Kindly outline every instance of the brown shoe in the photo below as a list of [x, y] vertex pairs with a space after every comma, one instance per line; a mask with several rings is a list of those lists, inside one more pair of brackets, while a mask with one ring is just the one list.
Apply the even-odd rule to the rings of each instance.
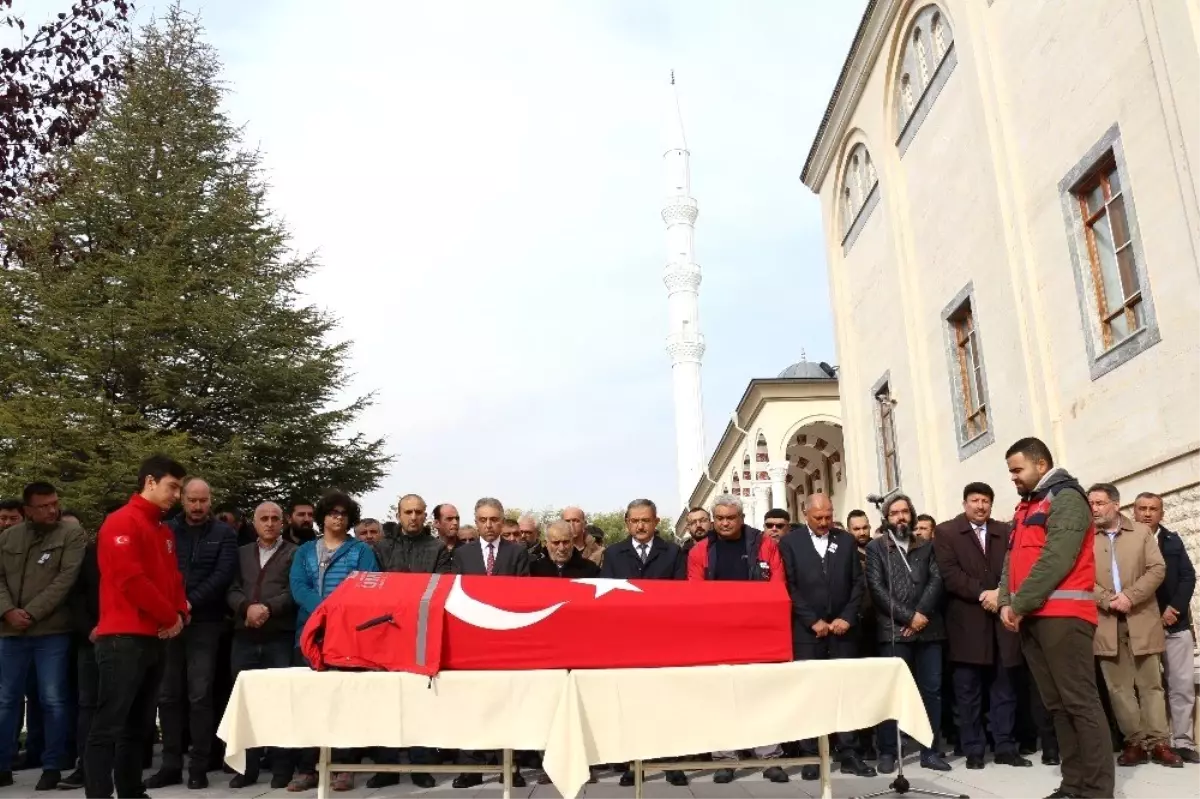
[[1151, 748], [1150, 757], [1152, 761], [1161, 765], [1173, 768], [1183, 768], [1183, 759], [1164, 743], [1160, 741]]
[[1125, 767], [1130, 767], [1135, 766], [1149, 762], [1149, 757], [1145, 750], [1142, 746], [1134, 744], [1127, 744], [1117, 760], [1118, 765]]
[[334, 775], [331, 781], [331, 787], [333, 791], [340, 792], [350, 791], [354, 789], [354, 774], [347, 772], [339, 772]]

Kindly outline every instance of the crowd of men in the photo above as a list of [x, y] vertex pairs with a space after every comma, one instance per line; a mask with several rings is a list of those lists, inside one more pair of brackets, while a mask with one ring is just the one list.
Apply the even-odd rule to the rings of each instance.
[[[980, 482], [963, 488], [963, 514], [939, 525], [901, 494], [886, 498], [877, 529], [863, 510], [852, 510], [841, 527], [825, 494], [806, 498], [803, 524], [779, 508], [766, 513], [762, 531], [747, 525], [739, 497], [726, 495], [688, 513], [683, 545], [659, 536], [657, 507], [645, 498], [629, 503], [625, 516], [627, 537], [606, 547], [580, 508], [568, 508], [543, 530], [532, 515], [510, 520], [496, 498], [478, 499], [470, 527], [449, 502], [428, 508], [416, 493], [400, 497], [394, 524], [362, 517], [357, 501], [334, 489], [315, 502], [261, 503], [246, 523], [232, 507], [214, 511], [209, 485], [166, 456], [151, 456], [139, 470], [137, 492], [89, 537], [49, 483], [31, 483], [19, 500], [0, 501], [0, 785], [11, 785], [13, 768], [43, 768], [36, 790], [85, 787], [88, 797], [145, 796], [147, 790], [176, 784], [205, 789], [223, 754], [214, 730], [233, 680], [240, 671], [307, 665], [296, 644], [307, 617], [354, 570], [578, 578], [778, 581], [786, 584], [793, 606], [793, 657], [798, 660], [891, 656], [903, 659], [914, 676], [936, 738], [919, 752], [921, 767], [951, 770], [944, 747], [953, 743], [969, 770], [993, 764], [1027, 768], [1040, 748], [1042, 763], [1062, 766], [1063, 783], [1052, 797], [1113, 796], [1114, 729], [1119, 731], [1119, 766], [1152, 762], [1171, 767], [1200, 762], [1192, 735], [1194, 634], [1189, 610], [1196, 571], [1179, 537], [1162, 526], [1162, 499], [1139, 494], [1128, 518], [1112, 485], [1079, 486], [1038, 439], [1022, 439], [1006, 455], [1021, 501], [1010, 524], [993, 519], [994, 489]], [[870, 730], [839, 731], [835, 738], [841, 773], [863, 776], [894, 772], [905, 749], [894, 720]], [[253, 785], [268, 767], [273, 788], [303, 791], [316, 787], [316, 749], [248, 752], [246, 771], [231, 778], [231, 790]], [[409, 748], [411, 764], [480, 764], [496, 753]], [[400, 750], [334, 750], [333, 762], [399, 763]], [[759, 747], [761, 759], [817, 752], [814, 740]], [[713, 752], [716, 783], [732, 782], [738, 752]], [[161, 725], [162, 767], [143, 781], [157, 722]], [[383, 771], [368, 778], [371, 789], [398, 783], [400, 775]], [[467, 770], [452, 781], [455, 788], [474, 788], [483, 778]], [[353, 773], [336, 773], [333, 790], [353, 789]], [[433, 787], [433, 774], [416, 771], [410, 778], [419, 787]], [[788, 772], [769, 765], [764, 778], [787, 783]], [[17, 760], [23, 713], [27, 730], [23, 760]], [[686, 786], [687, 775], [673, 769], [667, 782]], [[521, 765], [537, 768], [537, 753], [522, 753]], [[633, 785], [633, 773], [616, 764], [623, 785]], [[802, 778], [818, 779], [817, 767], [806, 766]], [[526, 784], [518, 766], [513, 784]]]

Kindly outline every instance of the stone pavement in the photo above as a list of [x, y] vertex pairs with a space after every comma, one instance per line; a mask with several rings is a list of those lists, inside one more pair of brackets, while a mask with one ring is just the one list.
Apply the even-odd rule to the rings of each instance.
[[[974, 799], [1044, 797], [1059, 786], [1059, 770], [1039, 764], [1025, 770], [990, 764], [981, 771], [967, 771], [960, 757], [951, 760], [955, 770], [942, 775], [919, 768], [916, 755], [906, 759], [906, 774], [913, 789], [922, 788], [967, 795]], [[743, 771], [732, 784], [714, 785], [710, 772], [697, 775], [688, 788], [676, 788], [665, 783], [661, 773], [649, 777], [644, 790], [646, 799], [728, 799], [776, 799], [819, 796], [819, 783], [801, 781], [798, 768], [789, 770], [793, 780], [787, 784], [773, 784], [763, 780], [760, 773]], [[1194, 799], [1200, 792], [1200, 766], [1171, 769], [1151, 764], [1117, 769], [1116, 796], [1131, 799]], [[456, 791], [451, 785], [452, 776], [439, 776], [439, 784], [431, 790], [416, 789], [403, 774], [400, 785], [372, 791], [363, 787], [335, 796], [354, 797], [429, 797], [433, 799], [499, 799], [502, 790], [494, 777], [479, 788]], [[232, 792], [228, 787], [229, 775], [211, 771], [209, 789], [189, 792], [183, 785], [151, 792], [154, 799], [211, 799], [215, 797], [315, 797], [315, 790], [304, 794], [290, 794], [285, 790], [271, 791], [266, 783]], [[834, 773], [833, 796], [843, 799], [887, 788], [894, 775], [867, 779], [847, 777]], [[583, 796], [593, 799], [626, 799], [633, 796], [633, 789], [619, 787], [616, 776], [606, 773], [597, 784], [587, 785]], [[39, 771], [16, 772], [16, 785], [0, 790], [0, 797], [32, 796]], [[513, 790], [513, 796], [522, 799], [557, 799], [559, 793], [551, 786], [537, 786], [531, 778], [529, 788]], [[39, 796], [82, 796], [82, 791], [57, 791]], [[364, 786], [368, 775], [358, 775], [357, 785]], [[525, 771], [527, 777], [536, 772]]]

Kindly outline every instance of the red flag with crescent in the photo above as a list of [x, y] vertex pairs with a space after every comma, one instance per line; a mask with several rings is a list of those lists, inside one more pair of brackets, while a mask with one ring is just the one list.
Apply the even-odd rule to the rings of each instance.
[[780, 662], [791, 659], [791, 602], [782, 582], [629, 581], [598, 578], [570, 579], [356, 572], [319, 606], [302, 633], [301, 648], [315, 668], [352, 668], [405, 671], [431, 675], [441, 670], [489, 670], [625, 668]]

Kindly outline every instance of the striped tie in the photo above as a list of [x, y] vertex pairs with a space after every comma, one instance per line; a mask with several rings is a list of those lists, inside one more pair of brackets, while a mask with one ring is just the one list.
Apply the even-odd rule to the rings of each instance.
[[487, 575], [492, 575], [495, 564], [494, 543], [488, 543], [488, 551], [486, 563], [486, 571]]

